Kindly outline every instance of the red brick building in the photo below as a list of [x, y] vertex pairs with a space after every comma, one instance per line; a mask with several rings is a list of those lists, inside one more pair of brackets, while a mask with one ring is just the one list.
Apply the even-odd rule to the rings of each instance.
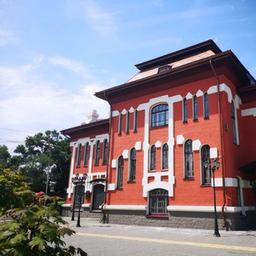
[[71, 179], [73, 175], [87, 173], [88, 177], [85, 190], [84, 208], [96, 212], [103, 203], [111, 221], [122, 223], [155, 224], [160, 225], [194, 227], [211, 227], [213, 212], [213, 181], [210, 167], [213, 159], [218, 159], [221, 167], [215, 171], [215, 180], [218, 214], [223, 223], [235, 229], [254, 225], [256, 214], [255, 178], [256, 159], [256, 81], [231, 50], [222, 52], [212, 39], [198, 44], [136, 65], [138, 73], [125, 83], [96, 93], [96, 97], [106, 100], [110, 105], [110, 118], [68, 129], [61, 132], [71, 137], [72, 160], [70, 170], [70, 182], [67, 190], [68, 196], [65, 206], [72, 205], [73, 191]]

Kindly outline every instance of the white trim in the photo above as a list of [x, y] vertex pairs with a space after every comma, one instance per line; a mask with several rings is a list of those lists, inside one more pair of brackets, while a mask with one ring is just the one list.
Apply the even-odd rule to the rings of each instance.
[[119, 116], [119, 111], [115, 110], [113, 111], [112, 112], [112, 117], [116, 117]]
[[74, 169], [75, 157], [76, 148], [74, 145], [72, 149], [72, 154], [70, 166], [69, 182], [68, 190], [67, 188], [68, 199], [69, 198], [71, 198], [71, 195], [73, 191], [72, 186], [72, 178]]
[[242, 188], [243, 181], [241, 177], [239, 176], [237, 176], [238, 190], [238, 192], [240, 196], [240, 200], [242, 211], [241, 210], [242, 214], [242, 215], [246, 216], [246, 213], [244, 205], [244, 199], [243, 186]]
[[82, 204], [82, 207], [90, 207], [90, 204]]
[[187, 100], [194, 98], [193, 97], [193, 96], [189, 91], [185, 97]]
[[198, 138], [197, 140], [193, 140], [192, 143], [192, 150], [195, 151], [199, 151], [202, 144], [200, 140]]
[[122, 115], [125, 115], [127, 111], [126, 109], [123, 109], [121, 112]]
[[162, 144], [159, 140], [158, 141], [157, 140], [155, 144], [154, 144], [156, 148], [161, 148]]
[[212, 148], [214, 147], [210, 147], [210, 159], [213, 159], [218, 157], [218, 149], [216, 147]]
[[109, 183], [108, 186], [108, 191], [112, 191], [116, 190], [116, 183]]
[[117, 164], [117, 159], [112, 159], [111, 164], [111, 168], [116, 168]]
[[130, 107], [129, 112], [129, 113], [133, 113], [135, 109], [132, 107]]
[[71, 207], [71, 204], [63, 204], [60, 206], [65, 207]]
[[142, 148], [141, 143], [142, 145], [141, 141], [138, 141], [136, 142], [134, 148], [135, 146], [136, 151], [140, 151]]
[[204, 93], [202, 93], [204, 92], [199, 89], [196, 94], [197, 97], [199, 97], [203, 96]]
[[177, 145], [183, 145], [185, 140], [184, 136], [182, 135], [177, 135], [176, 137], [176, 141]]
[[256, 107], [252, 107], [254, 108], [249, 108], [241, 110], [241, 116], [246, 117], [247, 116], [251, 116], [256, 117]]
[[122, 153], [123, 159], [128, 159], [128, 155], [129, 151], [130, 150], [126, 149], [125, 150], [124, 149]]
[[[191, 212], [214, 212], [214, 206], [198, 206], [180, 205], [171, 205], [167, 206], [167, 208], [168, 211], [174, 211]], [[226, 206], [224, 209], [225, 212], [233, 213], [242, 211], [242, 207]], [[256, 207], [254, 206], [246, 206], [244, 207], [245, 211], [252, 211], [256, 210]], [[221, 212], [222, 211], [222, 207], [221, 206], [217, 206], [217, 212]]]
[[108, 210], [135, 210], [133, 211], [140, 210], [146, 210], [146, 205], [105, 205], [105, 207], [104, 208]]
[[[236, 178], [228, 177], [226, 177], [225, 180], [225, 187], [238, 187], [238, 183]], [[241, 188], [252, 188], [251, 184], [250, 186], [250, 181], [248, 180], [241, 180]], [[215, 178], [215, 187], [223, 187], [223, 179], [221, 178]], [[211, 179], [211, 184], [213, 187], [213, 179]]]

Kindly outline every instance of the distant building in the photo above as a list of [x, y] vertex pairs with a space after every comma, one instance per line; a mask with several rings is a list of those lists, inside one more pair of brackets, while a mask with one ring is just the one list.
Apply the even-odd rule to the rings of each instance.
[[71, 179], [75, 174], [88, 174], [85, 190], [84, 208], [93, 212], [99, 210], [100, 205], [104, 204], [112, 222], [123, 223], [153, 224], [167, 226], [196, 227], [212, 227], [213, 197], [212, 180], [209, 161], [217, 158], [220, 162], [220, 169], [215, 171], [215, 179], [217, 198], [217, 210], [222, 220], [232, 228], [237, 229], [255, 225], [256, 219], [256, 175], [256, 87], [255, 80], [230, 49], [222, 52], [212, 39], [198, 44], [136, 65], [140, 71], [126, 83], [95, 93], [96, 96], [109, 102], [111, 109], [110, 119], [98, 121], [65, 130], [61, 132], [71, 137], [72, 160], [70, 170], [70, 178], [66, 207], [72, 206], [73, 190]]

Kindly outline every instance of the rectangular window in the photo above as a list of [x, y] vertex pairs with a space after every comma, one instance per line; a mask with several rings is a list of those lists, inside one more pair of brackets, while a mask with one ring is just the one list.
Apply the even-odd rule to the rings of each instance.
[[89, 156], [90, 153], [89, 142], [86, 142], [85, 146], [84, 147], [84, 166], [88, 166]]
[[188, 114], [187, 103], [187, 99], [185, 98], [183, 98], [183, 116], [182, 120], [183, 118], [183, 123], [187, 123], [188, 119]]
[[106, 138], [103, 143], [103, 159], [102, 164], [105, 165], [107, 164], [108, 156], [109, 146], [108, 141]]
[[96, 141], [95, 148], [95, 165], [99, 165], [100, 155], [100, 141], [98, 141], [100, 140]]
[[80, 167], [81, 155], [81, 151], [82, 149], [81, 144], [79, 144], [77, 149], [76, 162], [76, 166], [79, 167]]
[[203, 98], [204, 115], [204, 119], [209, 119], [209, 105], [208, 94], [206, 93], [204, 93]]
[[121, 135], [122, 131], [122, 113], [119, 113], [118, 127], [118, 135]]
[[130, 124], [130, 118], [129, 111], [127, 111], [126, 114], [126, 134], [129, 134]]
[[193, 120], [198, 120], [198, 100], [196, 95], [194, 95], [193, 98]]
[[236, 109], [233, 101], [232, 100], [231, 107], [231, 116], [232, 122], [233, 138], [233, 143], [237, 145], [239, 144], [238, 135], [238, 131], [237, 116]]
[[133, 131], [135, 134], [137, 131], [137, 113], [138, 115], [136, 108], [134, 111], [134, 118]]

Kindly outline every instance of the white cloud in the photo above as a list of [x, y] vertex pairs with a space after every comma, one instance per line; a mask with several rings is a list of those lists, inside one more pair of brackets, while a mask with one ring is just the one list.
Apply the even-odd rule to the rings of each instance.
[[12, 31], [0, 28], [0, 47], [6, 46], [11, 44], [15, 42], [16, 42], [17, 38], [13, 32]]
[[[29, 134], [25, 132], [15, 132], [9, 130], [31, 131], [30, 135], [39, 131], [44, 131], [48, 129], [55, 129], [59, 130], [79, 125], [83, 122], [88, 121], [88, 117], [91, 113], [93, 109], [97, 109], [101, 119], [108, 116], [108, 104], [94, 96], [93, 93], [102, 89], [102, 84], [95, 82], [81, 82], [81, 84], [71, 89], [64, 87], [52, 78], [43, 76], [43, 65], [48, 65], [48, 62], [44, 62], [42, 57], [33, 62], [26, 65], [11, 67], [0, 66], [0, 86], [1, 90], [0, 101], [0, 114], [1, 126], [0, 124], [1, 133], [0, 144], [5, 144], [13, 150], [16, 145], [15, 141], [21, 141]], [[78, 66], [74, 69], [80, 72], [83, 68]], [[38, 62], [42, 63], [39, 66]]]
[[106, 35], [112, 34], [116, 32], [118, 29], [117, 23], [115, 19], [115, 15], [107, 10], [97, 3], [97, 1], [93, 0], [81, 0], [80, 3], [82, 13], [83, 11], [84, 17], [94, 30], [101, 34]]
[[63, 68], [74, 72], [79, 74], [89, 76], [89, 72], [86, 66], [83, 64], [77, 61], [73, 60], [63, 57], [58, 56], [56, 57], [51, 57], [48, 59], [50, 63], [56, 66], [62, 67]]

